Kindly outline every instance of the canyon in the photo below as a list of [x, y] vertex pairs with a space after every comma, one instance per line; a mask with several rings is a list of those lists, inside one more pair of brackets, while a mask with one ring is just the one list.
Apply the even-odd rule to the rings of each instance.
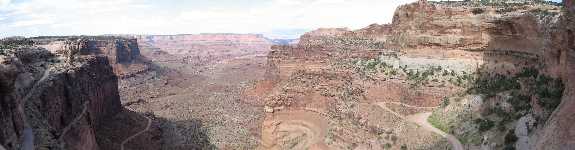
[[390, 24], [373, 24], [358, 30], [343, 28], [322, 28], [306, 33], [296, 40], [270, 39], [258, 34], [208, 34], [33, 37], [29, 38], [7, 38], [0, 41], [0, 149], [80, 149], [84, 150], [233, 149], [478, 149], [569, 149], [575, 145], [575, 128], [571, 125], [575, 120], [574, 80], [575, 62], [575, 13], [572, 1], [563, 1], [564, 6], [542, 2], [512, 3], [484, 3], [477, 1], [435, 2], [421, 0], [398, 7]]

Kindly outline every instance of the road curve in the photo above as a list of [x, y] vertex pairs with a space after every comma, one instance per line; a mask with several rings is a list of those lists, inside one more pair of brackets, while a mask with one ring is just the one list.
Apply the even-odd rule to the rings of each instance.
[[142, 115], [144, 117], [147, 119], [147, 124], [146, 128], [139, 132], [127, 138], [123, 141], [122, 140], [121, 146], [121, 150], [124, 150], [125, 144], [136, 137], [148, 131], [150, 127], [152, 122], [150, 118], [146, 116]]
[[447, 139], [448, 141], [452, 146], [454, 150], [463, 150], [463, 146], [459, 140], [454, 136], [450, 134], [448, 134], [437, 128], [436, 128], [429, 123], [428, 120], [432, 113], [430, 112], [426, 113], [420, 113], [408, 116], [407, 117], [407, 118], [409, 121], [417, 124], [424, 128], [424, 129], [438, 134]]

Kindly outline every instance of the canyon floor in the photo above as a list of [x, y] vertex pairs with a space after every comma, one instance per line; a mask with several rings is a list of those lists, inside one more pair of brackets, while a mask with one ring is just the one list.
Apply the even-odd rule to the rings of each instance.
[[175, 57], [167, 56], [148, 56], [156, 66], [155, 70], [129, 78], [121, 79], [120, 90], [123, 103], [128, 109], [143, 113], [150, 113], [161, 119], [162, 141], [165, 149], [201, 149], [217, 147], [224, 149], [254, 149], [259, 143], [259, 127], [263, 117], [263, 108], [261, 104], [251, 103], [242, 99], [242, 91], [257, 81], [264, 78], [266, 58], [260, 55], [245, 55], [206, 63], [202, 65], [188, 65], [181, 61], [169, 61]]

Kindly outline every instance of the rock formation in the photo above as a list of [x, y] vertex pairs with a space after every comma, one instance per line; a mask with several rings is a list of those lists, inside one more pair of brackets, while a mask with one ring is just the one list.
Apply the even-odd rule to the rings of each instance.
[[103, 132], [101, 127], [107, 124], [109, 119], [122, 111], [118, 89], [118, 80], [113, 68], [113, 64], [124, 64], [136, 61], [138, 56], [138, 48], [135, 40], [126, 40], [122, 38], [106, 37], [45, 37], [28, 39], [2, 40], [2, 45], [0, 58], [1, 98], [1, 110], [2, 129], [0, 129], [0, 144], [9, 150], [30, 148], [35, 149], [75, 149], [98, 150], [105, 141], [97, 141], [97, 136]]

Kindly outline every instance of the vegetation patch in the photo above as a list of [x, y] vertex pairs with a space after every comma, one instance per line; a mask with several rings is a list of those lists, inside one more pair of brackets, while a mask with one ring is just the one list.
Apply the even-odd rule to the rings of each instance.
[[450, 133], [451, 129], [450, 129], [448, 124], [447, 121], [441, 119], [440, 115], [436, 114], [438, 113], [433, 113], [428, 119], [427, 121], [436, 128], [437, 128], [447, 133]]
[[411, 87], [425, 86], [431, 83], [437, 83], [445, 87], [445, 83], [450, 83], [454, 85], [462, 87], [468, 85], [474, 81], [474, 74], [472, 74], [465, 72], [456, 73], [454, 70], [445, 69], [440, 66], [429, 66], [425, 68], [421, 69], [409, 69], [405, 66], [394, 67], [379, 59], [358, 59], [351, 61], [352, 66], [349, 67], [354, 68], [355, 72], [361, 76], [366, 79], [374, 79], [378, 75], [383, 75], [388, 78], [400, 77], [408, 81]]

